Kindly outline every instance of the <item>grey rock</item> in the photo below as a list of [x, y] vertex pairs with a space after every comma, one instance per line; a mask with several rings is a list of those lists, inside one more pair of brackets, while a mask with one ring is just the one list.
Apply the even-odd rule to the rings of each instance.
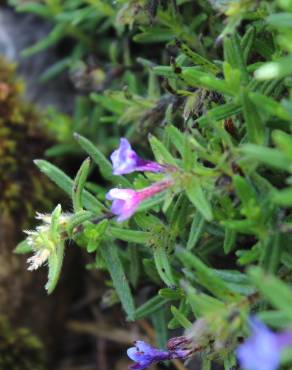
[[75, 92], [66, 72], [61, 75], [57, 78], [46, 83], [40, 83], [39, 78], [44, 71], [61, 58], [60, 57], [57, 45], [30, 57], [23, 57], [21, 54], [22, 50], [32, 45], [47, 35], [51, 28], [50, 24], [39, 18], [29, 14], [17, 13], [12, 9], [5, 6], [0, 6], [0, 54], [9, 60], [18, 64], [18, 69], [19, 75], [23, 77], [26, 82], [26, 98], [30, 101], [38, 104], [43, 107], [51, 106], [52, 105], [64, 112], [70, 113], [73, 108]]

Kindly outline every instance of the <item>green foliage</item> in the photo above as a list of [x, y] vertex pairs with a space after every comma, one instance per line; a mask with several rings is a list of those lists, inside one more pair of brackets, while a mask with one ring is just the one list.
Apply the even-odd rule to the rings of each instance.
[[[45, 160], [36, 160], [37, 166], [72, 199], [73, 211], [62, 230], [61, 247], [69, 239], [96, 256], [92, 268], [107, 270], [129, 321], [148, 317], [157, 331], [158, 343], [164, 343], [170, 329], [202, 326], [202, 346], [203, 368], [210, 369], [210, 361], [221, 361], [227, 370], [235, 365], [234, 351], [246, 329], [248, 315], [254, 311], [269, 325], [277, 328], [292, 325], [291, 296], [291, 253], [292, 157], [291, 142], [292, 103], [291, 62], [292, 54], [291, 1], [177, 1], [177, 10], [173, 2], [155, 7], [145, 0], [108, 2], [104, 0], [48, 1], [42, 2], [13, 0], [17, 10], [34, 13], [49, 20], [53, 27], [48, 37], [24, 52], [31, 55], [65, 38], [72, 39], [73, 47], [66, 57], [48, 71], [43, 78], [51, 78], [67, 68], [77, 89], [85, 95], [77, 101], [74, 118], [67, 118], [70, 127], [64, 135], [59, 135], [60, 145], [49, 150], [48, 155], [63, 156], [67, 153], [87, 153], [93, 162], [86, 158], [73, 181], [60, 169]], [[104, 192], [114, 187], [140, 190], [166, 179], [172, 183], [168, 189], [141, 203], [134, 216], [117, 226]], [[155, 160], [165, 167], [167, 173], [151, 173], [114, 176], [108, 156], [118, 144], [120, 137], [127, 137], [142, 158]], [[61, 248], [49, 267], [49, 282], [53, 281], [50, 292], [55, 285], [64, 252]], [[139, 291], [141, 282], [149, 287], [149, 294], [141, 303]], [[22, 244], [17, 250], [23, 254], [28, 246]], [[61, 115], [56, 115], [56, 125], [61, 121]], [[96, 173], [94, 180], [87, 176]], [[92, 62], [92, 55], [100, 62]]]
[[135, 309], [134, 302], [125, 273], [123, 270], [123, 266], [120, 260], [118, 251], [116, 246], [114, 244], [110, 245], [104, 245], [102, 249], [102, 255], [107, 265], [114, 285], [120, 298], [123, 307], [127, 314], [129, 320], [133, 320], [133, 317]]

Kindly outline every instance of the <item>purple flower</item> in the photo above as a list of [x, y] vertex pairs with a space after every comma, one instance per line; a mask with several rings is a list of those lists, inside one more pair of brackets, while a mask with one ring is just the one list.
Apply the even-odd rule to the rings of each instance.
[[275, 333], [256, 318], [250, 318], [250, 324], [252, 332], [251, 336], [242, 344], [237, 348], [237, 356], [241, 367], [245, 370], [276, 370], [280, 363], [281, 350], [292, 345], [292, 332]]
[[141, 201], [150, 197], [157, 193], [162, 191], [172, 185], [172, 182], [169, 180], [165, 180], [154, 184], [138, 191], [131, 189], [122, 189], [116, 188], [112, 189], [106, 194], [106, 198], [113, 201], [111, 208], [112, 213], [118, 216], [117, 221], [121, 222], [131, 217], [134, 213], [138, 207]]
[[136, 347], [132, 347], [127, 350], [128, 357], [136, 363], [129, 368], [135, 370], [140, 370], [146, 368], [154, 362], [163, 361], [173, 359], [181, 358], [183, 359], [189, 357], [191, 351], [182, 349], [164, 350], [160, 350], [151, 346], [143, 341], [137, 341], [134, 343]]
[[129, 358], [136, 362], [129, 369], [136, 370], [142, 370], [152, 364], [150, 363], [167, 360], [171, 358], [171, 352], [157, 349], [146, 343], [142, 341], [137, 341], [134, 343], [136, 347], [132, 347], [127, 350], [127, 354]]
[[139, 157], [136, 152], [132, 149], [130, 144], [126, 138], [120, 138], [120, 144], [119, 148], [112, 153], [110, 157], [113, 165], [113, 175], [121, 175], [130, 173], [136, 171], [162, 172], [165, 170], [164, 166], [152, 161], [145, 160]]
[[113, 201], [111, 208], [112, 213], [118, 216], [117, 221], [121, 222], [131, 217], [138, 207], [141, 200], [138, 192], [131, 189], [123, 189], [113, 188], [106, 194], [106, 198]]

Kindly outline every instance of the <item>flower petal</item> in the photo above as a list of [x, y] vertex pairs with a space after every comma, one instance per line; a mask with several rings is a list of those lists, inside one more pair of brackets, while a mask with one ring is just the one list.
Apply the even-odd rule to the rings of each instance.
[[127, 352], [128, 357], [132, 360], [137, 362], [139, 361], [139, 357], [138, 352], [136, 347], [132, 347], [128, 349]]
[[120, 144], [119, 148], [112, 153], [110, 157], [112, 162], [113, 168], [113, 174], [117, 175], [121, 175], [125, 174], [130, 173], [136, 170], [137, 163], [139, 158], [135, 151], [133, 151], [130, 144], [127, 139], [123, 138], [120, 139]]
[[136, 340], [135, 345], [138, 351], [143, 352], [145, 353], [150, 352], [156, 348], [153, 347], [149, 344], [143, 341], [137, 341]]
[[111, 200], [117, 199], [128, 200], [132, 198], [136, 193], [136, 191], [132, 189], [126, 189], [112, 188], [106, 195], [106, 199]]
[[277, 344], [277, 334], [273, 333], [271, 330], [258, 320], [254, 318], [250, 318], [250, 324], [252, 331], [251, 336], [242, 344], [238, 347], [237, 352], [237, 356], [239, 360], [241, 367], [245, 370], [275, 370], [278, 368], [280, 361], [280, 353], [279, 348]]

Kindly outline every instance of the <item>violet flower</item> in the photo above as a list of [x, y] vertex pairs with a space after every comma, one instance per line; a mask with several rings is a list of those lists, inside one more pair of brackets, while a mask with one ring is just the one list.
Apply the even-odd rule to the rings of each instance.
[[130, 359], [136, 362], [129, 369], [136, 370], [142, 370], [150, 365], [154, 362], [156, 362], [168, 360], [188, 357], [190, 351], [180, 350], [161, 350], [151, 346], [143, 341], [136, 341], [134, 344], [135, 346], [128, 349], [127, 353]]
[[132, 189], [123, 189], [115, 188], [110, 190], [106, 195], [106, 199], [113, 201], [111, 208], [111, 212], [115, 215], [117, 215], [117, 221], [121, 222], [131, 217], [135, 212], [141, 202], [142, 201], [166, 189], [172, 185], [172, 181], [166, 180], [156, 183], [155, 183], [150, 186], [140, 190], [136, 191]]
[[170, 359], [170, 353], [171, 352], [157, 349], [148, 344], [143, 341], [137, 341], [134, 343], [135, 347], [128, 348], [127, 353], [128, 357], [136, 363], [129, 368], [135, 370], [141, 370], [151, 365], [151, 363]]
[[165, 172], [165, 167], [155, 162], [147, 160], [140, 158], [134, 150], [132, 150], [131, 146], [127, 139], [121, 137], [120, 144], [119, 148], [112, 153], [110, 157], [113, 165], [113, 175], [121, 175], [130, 173], [136, 171]]
[[275, 333], [272, 331], [260, 321], [255, 318], [250, 318], [250, 324], [252, 332], [251, 336], [242, 344], [237, 348], [237, 356], [241, 367], [245, 370], [276, 370], [280, 363], [281, 352], [285, 347], [292, 346], [292, 332], [287, 331], [285, 332]]
[[135, 190], [129, 189], [122, 189], [114, 188], [109, 191], [106, 195], [106, 199], [113, 201], [111, 207], [111, 211], [113, 214], [118, 216], [117, 221], [121, 222], [131, 217], [139, 205], [141, 201], [140, 196]]

